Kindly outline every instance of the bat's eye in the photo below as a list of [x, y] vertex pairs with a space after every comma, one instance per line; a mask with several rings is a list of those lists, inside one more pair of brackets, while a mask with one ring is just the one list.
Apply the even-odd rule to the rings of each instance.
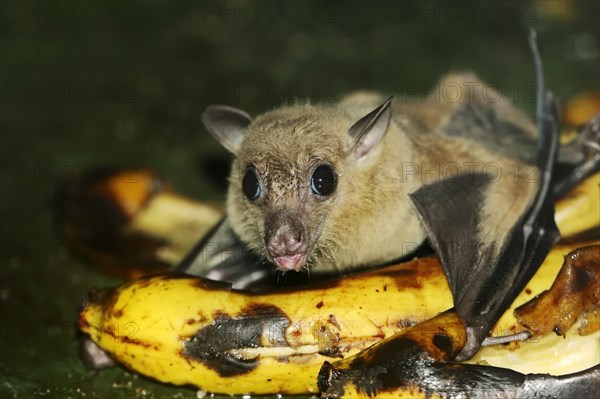
[[260, 185], [258, 179], [254, 170], [248, 169], [245, 174], [242, 181], [242, 187], [245, 195], [252, 201], [256, 200], [260, 196], [261, 192]]
[[317, 167], [312, 176], [311, 181], [311, 188], [314, 193], [321, 196], [327, 196], [331, 195], [334, 191], [337, 183], [336, 179], [336, 175], [332, 167], [328, 165], [323, 165], [318, 167]]

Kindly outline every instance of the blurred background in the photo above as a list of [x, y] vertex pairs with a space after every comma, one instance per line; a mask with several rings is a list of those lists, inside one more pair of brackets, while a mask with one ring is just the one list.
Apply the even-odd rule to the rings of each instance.
[[483, 1], [254, 1], [1, 1], [0, 6], [0, 136], [1, 171], [0, 202], [0, 397], [103, 398], [195, 398], [195, 390], [163, 386], [117, 368], [93, 376], [84, 370], [76, 355], [75, 325], [78, 305], [90, 287], [118, 284], [72, 255], [57, 241], [48, 204], [55, 184], [62, 179], [76, 177], [89, 168], [103, 166], [146, 166], [159, 172], [182, 193], [205, 201], [223, 202], [229, 156], [203, 129], [199, 115], [208, 104], [222, 103], [242, 108], [254, 116], [279, 104], [307, 98], [317, 102], [334, 102], [349, 91], [360, 89], [416, 95], [427, 92], [441, 75], [454, 70], [472, 70], [529, 113], [534, 107], [533, 65], [527, 41], [527, 27], [536, 28], [548, 85], [565, 105], [585, 92], [597, 96], [600, 88], [600, 2], [587, 0]]

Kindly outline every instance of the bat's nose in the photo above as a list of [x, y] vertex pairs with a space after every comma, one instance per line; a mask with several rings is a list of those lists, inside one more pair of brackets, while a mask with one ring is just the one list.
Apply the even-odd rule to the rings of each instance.
[[305, 265], [307, 257], [306, 248], [303, 244], [302, 233], [298, 231], [298, 235], [286, 236], [288, 235], [281, 235], [267, 244], [267, 248], [274, 262], [279, 269], [283, 271], [294, 270], [300, 270]]
[[302, 233], [299, 231], [290, 235], [286, 234], [276, 234], [269, 240], [267, 244], [267, 248], [272, 255], [277, 256], [293, 255], [297, 253], [302, 247], [303, 241]]
[[286, 210], [276, 212], [267, 219], [265, 227], [265, 244], [268, 252], [275, 262], [281, 269], [288, 270], [298, 270], [304, 265], [307, 255], [307, 250], [306, 229], [298, 216]]

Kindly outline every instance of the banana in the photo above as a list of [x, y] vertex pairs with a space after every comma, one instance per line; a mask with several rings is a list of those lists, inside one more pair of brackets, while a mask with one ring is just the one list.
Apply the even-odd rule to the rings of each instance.
[[[101, 347], [126, 366], [161, 381], [176, 384], [192, 384], [206, 391], [232, 394], [247, 393], [256, 394], [277, 392], [290, 394], [316, 392], [316, 375], [324, 360], [354, 354], [404, 327], [434, 316], [448, 307], [452, 300], [445, 278], [436, 260], [429, 258], [393, 268], [317, 285], [311, 288], [254, 295], [231, 291], [227, 286], [193, 278], [170, 275], [150, 276], [130, 282], [116, 289], [93, 294], [80, 315], [80, 327]], [[435, 297], [427, 298], [431, 293], [436, 293]]]
[[498, 398], [562, 398], [595, 399], [600, 391], [600, 363], [588, 369], [562, 376], [555, 376], [547, 374], [523, 374], [511, 369], [450, 362], [462, 349], [467, 340], [464, 323], [452, 309], [373, 346], [358, 354], [334, 363], [325, 362], [319, 373], [318, 383], [322, 399], [382, 397], [389, 398], [467, 398], [471, 399]]
[[[228, 286], [173, 274], [164, 274], [135, 280], [115, 289], [92, 292], [80, 316], [80, 327], [94, 342], [127, 367], [157, 380], [178, 385], [190, 384], [206, 391], [229, 394], [296, 393], [317, 392], [317, 376], [322, 362], [351, 357], [364, 349], [409, 327], [427, 320], [452, 306], [452, 299], [444, 276], [436, 260], [428, 258], [307, 288], [252, 295], [231, 291]], [[58, 229], [64, 241], [76, 252], [102, 265], [113, 274], [134, 277], [177, 264], [198, 240], [222, 215], [220, 208], [189, 199], [171, 191], [167, 183], [148, 170], [128, 170], [110, 174], [100, 174], [60, 188], [54, 203]], [[562, 335], [546, 334], [519, 345], [484, 347], [470, 363], [510, 368], [519, 373], [571, 374], [597, 364], [600, 357], [598, 323], [599, 310], [588, 314], [587, 330], [596, 332], [582, 336], [575, 326]], [[588, 216], [600, 213], [599, 173], [587, 179], [569, 195], [555, 203], [557, 225], [567, 242], [582, 232], [598, 229], [600, 218]], [[551, 252], [535, 277], [498, 322], [492, 334], [499, 336], [530, 330], [516, 320], [512, 311], [552, 285], [562, 262], [562, 257], [580, 244], [558, 246]]]
[[[573, 372], [572, 361], [580, 362], [564, 354], [578, 348], [580, 355], [587, 356], [587, 360], [579, 359], [590, 367], [600, 361], [600, 345], [585, 336], [600, 329], [600, 324], [595, 317], [600, 301], [600, 245], [588, 246], [584, 245], [566, 256], [559, 273], [552, 281], [552, 288], [535, 295], [535, 299], [527, 300], [527, 292], [533, 292], [536, 279], [532, 280], [498, 322], [492, 335], [501, 336], [513, 333], [527, 332], [532, 338], [526, 342], [511, 345], [520, 345], [519, 351], [515, 351], [501, 345], [484, 347], [468, 362], [475, 364], [490, 364], [495, 366], [508, 368], [525, 373], [551, 373], [555, 375], [567, 374]], [[546, 263], [560, 264], [563, 260], [558, 251], [554, 250], [547, 255]], [[585, 314], [578, 326], [573, 327], [580, 314]], [[509, 330], [497, 329], [510, 324]], [[512, 323], [516, 318], [517, 324]]]
[[[92, 292], [79, 316], [79, 327], [95, 343], [128, 368], [163, 382], [179, 385], [193, 385], [204, 391], [228, 394], [296, 394], [317, 392], [317, 376], [323, 362], [349, 358], [361, 351], [412, 326], [412, 331], [426, 332], [420, 323], [430, 319], [452, 307], [452, 298], [443, 272], [436, 258], [425, 258], [332, 281], [327, 281], [304, 288], [256, 294], [232, 291], [228, 285], [170, 273], [144, 277], [127, 283], [117, 288]], [[553, 369], [553, 363], [539, 356], [534, 348], [537, 344], [525, 344], [509, 353], [506, 358], [529, 347], [528, 355], [522, 357], [521, 372], [529, 373], [528, 366], [540, 372], [559, 374], [572, 373], [597, 365], [600, 332], [580, 336], [575, 329], [565, 333], [570, 346], [561, 348], [561, 364]], [[494, 332], [498, 335], [528, 330], [513, 316], [513, 309], [551, 287], [561, 267], [564, 255], [577, 247], [573, 245], [554, 248], [535, 276], [496, 325]], [[494, 356], [474, 360], [493, 365]]]
[[[578, 371], [563, 369], [568, 375], [531, 374], [531, 369], [522, 373], [512, 368], [481, 366], [464, 363], [449, 363], [466, 343], [465, 329], [462, 321], [452, 309], [380, 342], [360, 353], [332, 363], [326, 362], [319, 372], [318, 384], [323, 398], [330, 399], [344, 397], [354, 398], [379, 396], [398, 398], [444, 397], [479, 398], [497, 397], [508, 398], [551, 397], [596, 398], [600, 389], [600, 367], [597, 337], [585, 344], [586, 338], [574, 336], [588, 334], [588, 324], [582, 323], [582, 328], [574, 329], [575, 319], [581, 313], [596, 311], [600, 301], [600, 245], [582, 247], [569, 254], [551, 288], [515, 310], [516, 317], [536, 337], [555, 330], [568, 345], [556, 345], [556, 340], [530, 341], [523, 344], [523, 349], [514, 350], [511, 355], [505, 356], [511, 358], [507, 366], [518, 365], [518, 361], [533, 362], [533, 367], [551, 364], [553, 369], [574, 366], [569, 355], [572, 351], [583, 352], [589, 349], [595, 356], [587, 369]], [[484, 350], [477, 354], [487, 365], [492, 358], [481, 354]], [[584, 317], [589, 322], [598, 322], [595, 318]], [[570, 333], [561, 332], [571, 328]], [[597, 323], [595, 329], [600, 329]]]
[[72, 252], [89, 260], [108, 274], [126, 278], [134, 278], [148, 273], [164, 270], [180, 262], [190, 250], [222, 217], [222, 211], [220, 207], [190, 199], [173, 191], [170, 183], [153, 171], [146, 169], [93, 169], [76, 179], [63, 181], [56, 187], [52, 202], [56, 230], [61, 239]]
[[597, 235], [600, 224], [600, 171], [584, 180], [563, 198], [556, 203], [555, 210], [555, 221], [563, 238], [569, 238], [581, 233], [595, 229]]

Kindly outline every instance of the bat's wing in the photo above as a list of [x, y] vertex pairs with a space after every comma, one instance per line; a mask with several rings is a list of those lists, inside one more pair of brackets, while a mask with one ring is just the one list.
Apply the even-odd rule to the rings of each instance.
[[194, 247], [186, 257], [174, 270], [193, 275], [205, 277], [214, 280], [224, 281], [232, 283], [232, 289], [244, 289], [253, 288], [263, 280], [272, 275], [272, 267], [264, 263], [253, 253], [244, 246], [231, 229], [228, 219], [224, 218]]
[[[537, 120], [540, 133], [535, 164], [539, 170], [539, 178], [536, 187], [528, 198], [517, 200], [504, 188], [493, 183], [488, 175], [474, 173], [426, 185], [410, 195], [412, 201], [423, 222], [433, 246], [441, 260], [454, 298], [455, 309], [467, 325], [468, 341], [457, 360], [470, 358], [479, 348], [482, 342], [495, 323], [534, 274], [552, 246], [559, 240], [559, 234], [554, 221], [553, 199], [550, 182], [558, 144], [558, 118], [553, 98], [545, 93], [542, 71], [533, 33], [530, 40], [535, 61], [537, 86]], [[494, 204], [501, 208], [512, 201], [520, 201], [524, 206], [514, 208], [520, 211], [503, 212], [496, 210]]]

